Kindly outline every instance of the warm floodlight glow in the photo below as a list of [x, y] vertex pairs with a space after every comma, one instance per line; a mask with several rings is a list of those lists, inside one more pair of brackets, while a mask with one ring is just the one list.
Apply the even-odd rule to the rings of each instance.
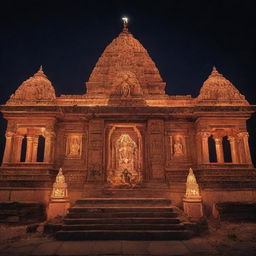
[[122, 19], [125, 25], [126, 24], [128, 23], [128, 18], [126, 17], [122, 17]]

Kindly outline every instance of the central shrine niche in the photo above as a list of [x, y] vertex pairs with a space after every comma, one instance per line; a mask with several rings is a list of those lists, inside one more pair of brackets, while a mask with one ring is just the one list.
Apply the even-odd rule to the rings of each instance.
[[139, 185], [143, 180], [142, 165], [143, 160], [142, 157], [142, 145], [141, 136], [139, 130], [135, 126], [123, 125], [115, 125], [110, 129], [108, 137], [108, 148], [107, 159], [108, 163], [107, 174], [107, 181], [111, 186], [124, 187], [135, 187]]

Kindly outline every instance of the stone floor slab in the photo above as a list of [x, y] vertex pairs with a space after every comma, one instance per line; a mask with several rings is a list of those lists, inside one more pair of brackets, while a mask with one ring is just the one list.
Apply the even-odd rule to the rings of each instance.
[[92, 254], [93, 250], [93, 242], [91, 241], [64, 241], [58, 249], [56, 253], [56, 255], [65, 255], [70, 256], [70, 255], [74, 256], [79, 255], [88, 255]]
[[25, 246], [16, 248], [10, 247], [2, 253], [4, 254], [2, 255], [16, 256], [20, 256], [31, 255], [31, 252], [34, 250], [35, 246], [33, 245], [27, 245], [29, 246]]
[[186, 248], [193, 253], [200, 253], [207, 252], [213, 254], [218, 252], [208, 243], [200, 238], [192, 238], [194, 239], [186, 240], [182, 241]]
[[99, 254], [116, 255], [121, 255], [122, 253], [122, 241], [118, 241], [118, 240], [116, 241], [93, 241], [92, 248], [93, 252], [91, 253]]
[[31, 255], [41, 255], [39, 256], [48, 255], [56, 255], [56, 253], [59, 247], [61, 246], [62, 242], [56, 241], [52, 241], [54, 242], [48, 242], [41, 244], [40, 245], [35, 247], [35, 248], [31, 253]]
[[127, 255], [125, 254], [132, 255], [147, 255], [148, 253], [148, 251], [149, 241], [122, 241], [122, 251], [123, 255]]
[[149, 253], [149, 255], [166, 255], [170, 256], [175, 255], [189, 255], [189, 250], [183, 245], [181, 241], [152, 241], [154, 242], [150, 242], [148, 249]]

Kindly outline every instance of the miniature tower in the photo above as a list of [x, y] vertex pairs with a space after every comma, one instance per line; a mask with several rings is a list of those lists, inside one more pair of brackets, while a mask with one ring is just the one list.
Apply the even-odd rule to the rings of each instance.
[[57, 174], [55, 183], [53, 184], [53, 188], [51, 196], [51, 201], [62, 201], [67, 199], [68, 198], [67, 183], [65, 181], [65, 176], [63, 175], [62, 168], [60, 168], [58, 174]]
[[183, 206], [185, 214], [189, 217], [194, 218], [199, 218], [203, 216], [203, 210], [202, 201], [199, 190], [199, 187], [197, 183], [196, 178], [193, 172], [192, 168], [190, 168], [189, 171], [189, 173], [187, 177], [186, 188], [186, 193], [183, 200]]
[[67, 210], [70, 206], [68, 195], [67, 184], [65, 181], [65, 176], [63, 175], [62, 168], [60, 168], [58, 174], [57, 174], [55, 183], [53, 185], [53, 189], [50, 198], [50, 200], [47, 211], [47, 219], [51, 219], [58, 216], [64, 216], [67, 214]]

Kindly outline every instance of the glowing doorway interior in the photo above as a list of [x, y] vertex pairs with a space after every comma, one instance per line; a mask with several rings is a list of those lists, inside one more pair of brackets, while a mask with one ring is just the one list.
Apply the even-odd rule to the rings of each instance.
[[113, 145], [115, 147], [111, 150], [115, 151], [113, 155], [115, 164], [115, 168], [110, 171], [108, 175], [108, 181], [111, 185], [115, 186], [134, 187], [141, 181], [140, 169], [138, 164], [139, 160], [139, 151], [138, 146], [135, 141], [131, 138], [129, 134], [121, 134], [119, 138], [115, 142]]

